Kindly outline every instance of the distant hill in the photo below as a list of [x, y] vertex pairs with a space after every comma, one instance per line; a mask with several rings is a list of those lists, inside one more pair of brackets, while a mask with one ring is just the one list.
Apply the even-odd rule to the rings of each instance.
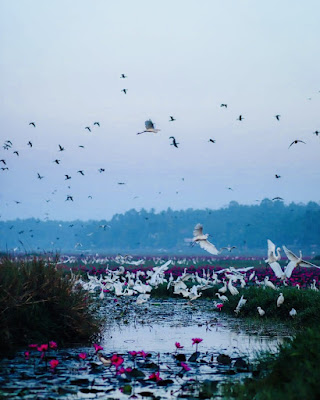
[[147, 211], [143, 209], [139, 212], [133, 209], [123, 214], [117, 214], [109, 221], [60, 221], [28, 219], [24, 220], [17, 219], [12, 221], [0, 222], [0, 251], [32, 252], [53, 251], [79, 253], [95, 253], [114, 254], [118, 252], [136, 254], [197, 254], [210, 255], [197, 247], [191, 247], [188, 239], [192, 238], [192, 231], [197, 222], [204, 224], [204, 232], [213, 235], [210, 239], [218, 248], [229, 245], [238, 246], [234, 254], [257, 255], [266, 254], [266, 239], [270, 239], [278, 246], [284, 244], [294, 251], [302, 250], [304, 254], [313, 256], [320, 253], [320, 206], [316, 203], [284, 205], [282, 202], [265, 199], [258, 205], [241, 205], [236, 202], [231, 202], [228, 207], [217, 210], [197, 210], [191, 209], [176, 211], [169, 209], [156, 214], [154, 210]]

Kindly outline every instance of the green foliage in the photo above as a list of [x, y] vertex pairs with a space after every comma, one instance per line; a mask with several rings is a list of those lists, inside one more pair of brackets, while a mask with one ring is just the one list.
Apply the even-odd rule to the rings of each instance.
[[[274, 202], [265, 198], [259, 205], [240, 205], [236, 202], [231, 202], [228, 207], [217, 210], [198, 210], [190, 209], [179, 211], [169, 209], [156, 214], [153, 210], [130, 210], [124, 214], [117, 214], [109, 221], [104, 220], [96, 221], [42, 221], [34, 219], [7, 221], [0, 221], [0, 250], [17, 248], [19, 252], [45, 251], [54, 251], [58, 249], [80, 253], [100, 251], [110, 253], [125, 252], [132, 252], [138, 254], [153, 254], [165, 251], [172, 254], [182, 250], [184, 254], [206, 254], [199, 246], [191, 247], [184, 239], [192, 237], [192, 231], [197, 222], [204, 223], [205, 232], [211, 233], [213, 243], [219, 248], [229, 244], [237, 246], [234, 254], [248, 254], [249, 249], [251, 253], [260, 254], [266, 254], [266, 241], [269, 237], [277, 244], [283, 244], [300, 249], [307, 254], [320, 254], [320, 206], [316, 203], [285, 205], [281, 202]], [[78, 243], [82, 243], [80, 247], [75, 247]]]
[[92, 315], [92, 309], [90, 301], [83, 290], [73, 290], [73, 284], [69, 276], [57, 270], [53, 264], [48, 263], [44, 260], [34, 258], [33, 262], [14, 262], [8, 259], [2, 259], [0, 265], [0, 333], [1, 339], [0, 351], [19, 345], [23, 345], [33, 342], [47, 342], [52, 339], [60, 343], [67, 342], [86, 341], [99, 330], [98, 322]]
[[[248, 302], [240, 309], [239, 318], [273, 319], [285, 322], [290, 321], [294, 327], [299, 328], [320, 324], [320, 293], [309, 289], [299, 289], [291, 287], [283, 287], [278, 291], [268, 288], [264, 289], [253, 285], [252, 287], [241, 289], [239, 295], [234, 296], [228, 295], [229, 301], [224, 303], [222, 311], [235, 315], [234, 311], [242, 294]], [[277, 299], [280, 293], [283, 293], [284, 299], [284, 303], [279, 307], [277, 307]], [[262, 317], [260, 317], [257, 310], [258, 305], [267, 313]], [[292, 317], [288, 314], [293, 307], [297, 312], [296, 317]]]
[[275, 356], [270, 354], [262, 357], [255, 368], [254, 374], [258, 378], [248, 378], [242, 383], [229, 384], [225, 385], [223, 390], [225, 398], [231, 399], [246, 400], [252, 399], [263, 400], [285, 399], [296, 400], [306, 399], [311, 400], [315, 400], [320, 398], [320, 334], [318, 329], [308, 329], [298, 335], [292, 340], [280, 347], [279, 353]]

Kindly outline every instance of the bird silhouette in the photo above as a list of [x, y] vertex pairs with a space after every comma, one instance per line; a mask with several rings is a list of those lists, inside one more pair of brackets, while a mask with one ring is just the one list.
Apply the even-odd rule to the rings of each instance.
[[104, 168], [100, 168], [98, 169], [99, 173], [105, 172], [105, 169]]
[[30, 146], [31, 149], [32, 146], [32, 142], [30, 141], [26, 144]]
[[234, 190], [230, 187], [227, 188], [227, 189], [232, 191]]
[[276, 196], [278, 197], [275, 197], [271, 200], [273, 201], [278, 200], [282, 200], [283, 202], [284, 199], [280, 197]]
[[31, 125], [35, 127], [36, 127], [35, 122], [30, 122], [29, 125]]
[[74, 201], [73, 198], [73, 196], [69, 195], [67, 195], [67, 197], [65, 201]]
[[171, 145], [172, 145], [177, 148], [178, 148], [178, 146], [179, 142], [178, 144], [173, 136], [172, 136], [168, 138], [173, 140], [172, 141]]
[[4, 170], [9, 170], [9, 168], [7, 167], [1, 167], [1, 170], [6, 171]]
[[288, 148], [288, 149], [294, 144], [301, 143], [306, 144], [304, 141], [300, 140], [294, 140], [290, 145]]
[[78, 170], [80, 171], [76, 171], [79, 173], [83, 176], [84, 176], [84, 172], [82, 170]]
[[15, 201], [16, 204], [21, 204], [21, 201]]
[[276, 180], [277, 179], [281, 178], [281, 176], [276, 174], [275, 175]]
[[277, 114], [276, 116], [275, 114], [275, 117], [279, 122], [280, 120], [281, 115]]
[[216, 143], [216, 140], [210, 138], [209, 141], [209, 142], [214, 143]]
[[71, 176], [70, 176], [66, 174], [63, 176], [67, 177], [64, 179], [67, 180], [71, 179]]
[[58, 147], [59, 145], [59, 151], [61, 152], [65, 150], [66, 149], [59, 144]]
[[90, 133], [91, 131], [90, 126], [89, 128], [88, 126], [84, 128], [87, 129]]
[[40, 180], [44, 178], [44, 176], [41, 176], [38, 172], [37, 175], [38, 179], [40, 179]]
[[90, 195], [89, 194], [88, 198], [92, 199], [92, 196]]
[[1, 159], [0, 162], [1, 162], [5, 165], [6, 165], [6, 161], [3, 159]]
[[123, 89], [120, 91], [125, 93], [123, 94], [126, 94], [128, 90], [129, 89]]
[[118, 185], [125, 185], [125, 183], [123, 182], [118, 182]]
[[128, 77], [124, 74], [121, 74], [120, 78], [124, 78], [123, 79]]
[[94, 125], [98, 125], [96, 126], [100, 127], [100, 123], [98, 122], [94, 122], [93, 126]]
[[160, 131], [160, 129], [155, 129], [155, 126], [151, 119], [150, 119], [146, 121], [145, 122], [145, 127], [146, 129], [144, 131], [140, 132], [137, 133], [137, 135], [141, 134], [145, 132], [151, 132], [156, 133]]
[[12, 152], [17, 155], [18, 156], [19, 156], [19, 152], [17, 151]]
[[238, 119], [237, 117], [237, 120], [242, 121], [244, 119], [242, 115], [239, 115]]
[[317, 135], [318, 137], [320, 132], [316, 130], [316, 131], [312, 133], [316, 135], [316, 137]]
[[222, 107], [227, 108], [227, 104], [223, 103], [219, 106]]
[[82, 145], [80, 145], [77, 147], [84, 148], [84, 146]]
[[172, 122], [176, 120], [173, 116], [168, 117], [170, 118], [169, 122]]
[[60, 164], [60, 160], [57, 159], [53, 161], [54, 163], [59, 164]]

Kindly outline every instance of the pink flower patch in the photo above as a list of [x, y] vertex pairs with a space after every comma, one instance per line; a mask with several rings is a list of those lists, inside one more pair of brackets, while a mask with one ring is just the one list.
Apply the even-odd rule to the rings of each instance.
[[58, 366], [59, 362], [58, 360], [54, 359], [52, 361], [51, 359], [49, 363], [51, 368], [54, 369]]
[[119, 356], [116, 354], [114, 354], [111, 358], [111, 363], [117, 368], [121, 365], [123, 364], [124, 360], [121, 356]]
[[97, 344], [93, 344], [93, 345], [95, 349], [96, 353], [100, 350], [103, 350], [103, 347]]
[[150, 380], [153, 380], [157, 382], [163, 379], [160, 377], [160, 373], [159, 371], [157, 372], [152, 373], [149, 377]]
[[49, 347], [52, 349], [57, 349], [57, 347], [58, 347], [56, 342], [54, 341], [50, 341], [49, 343]]
[[193, 341], [192, 345], [201, 343], [203, 340], [204, 339], [198, 338], [192, 338], [192, 342]]
[[87, 357], [87, 353], [79, 353], [78, 357], [83, 360], [85, 360]]
[[36, 348], [38, 349], [37, 350], [41, 352], [44, 352], [48, 350], [48, 344], [42, 344]]
[[178, 342], [175, 342], [175, 346], [177, 349], [181, 349], [185, 347], [184, 346], [180, 346], [182, 345]]
[[185, 371], [189, 371], [192, 369], [185, 363], [181, 362], [180, 365], [183, 369]]

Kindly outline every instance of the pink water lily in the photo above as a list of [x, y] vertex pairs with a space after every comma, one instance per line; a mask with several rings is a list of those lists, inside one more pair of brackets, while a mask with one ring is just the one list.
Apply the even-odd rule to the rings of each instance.
[[38, 346], [38, 344], [29, 344], [28, 347], [31, 348], [37, 348]]
[[54, 341], [50, 341], [49, 343], [49, 347], [52, 349], [57, 349], [57, 347], [58, 347], [56, 342]]
[[203, 340], [204, 339], [198, 338], [192, 338], [192, 342], [193, 341], [192, 345], [201, 343]]
[[175, 342], [175, 345], [176, 349], [180, 349], [184, 348], [184, 346], [180, 346], [182, 345], [178, 342]]
[[160, 377], [160, 373], [159, 371], [157, 372], [152, 373], [149, 377], [150, 380], [153, 380], [157, 382], [163, 379]]
[[87, 353], [79, 353], [78, 357], [83, 360], [85, 360], [87, 357]]
[[36, 348], [38, 349], [37, 350], [41, 352], [44, 352], [48, 350], [48, 344], [42, 344]]
[[25, 351], [24, 354], [26, 360], [29, 360], [30, 354], [30, 352], [29, 351]]
[[96, 353], [100, 350], [103, 350], [103, 347], [97, 344], [93, 344], [93, 345], [95, 349]]
[[117, 368], [121, 365], [123, 364], [124, 360], [121, 356], [119, 356], [116, 354], [114, 354], [111, 358], [111, 363]]
[[51, 368], [54, 369], [58, 366], [59, 362], [58, 360], [54, 359], [52, 361], [51, 359], [49, 363]]
[[181, 362], [180, 365], [183, 369], [185, 371], [189, 371], [192, 369], [185, 363]]
[[220, 312], [223, 306], [223, 303], [219, 303], [215, 306], [219, 309]]
[[141, 356], [145, 359], [148, 355], [148, 353], [147, 353], [142, 350], [143, 351], [139, 351], [137, 354]]

